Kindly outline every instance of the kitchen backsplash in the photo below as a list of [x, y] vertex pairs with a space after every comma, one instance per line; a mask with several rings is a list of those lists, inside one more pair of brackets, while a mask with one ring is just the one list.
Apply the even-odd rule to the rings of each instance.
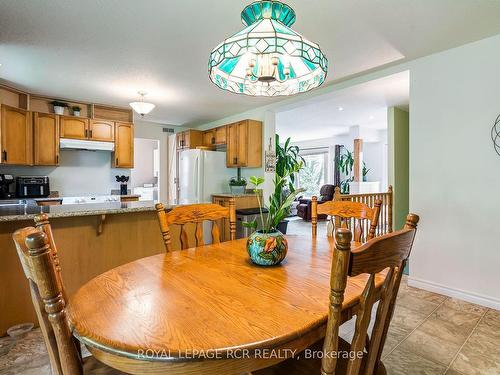
[[61, 150], [60, 155], [60, 165], [57, 167], [48, 167], [38, 166], [28, 167], [6, 166], [0, 166], [0, 173], [4, 173], [11, 174], [15, 176], [26, 175], [47, 175], [50, 179], [50, 190], [57, 191], [64, 196], [95, 195], [103, 195], [110, 194], [111, 190], [119, 188], [119, 184], [115, 180], [115, 175], [130, 175], [130, 169], [119, 169], [111, 167], [111, 157], [110, 152], [101, 151], [67, 150]]

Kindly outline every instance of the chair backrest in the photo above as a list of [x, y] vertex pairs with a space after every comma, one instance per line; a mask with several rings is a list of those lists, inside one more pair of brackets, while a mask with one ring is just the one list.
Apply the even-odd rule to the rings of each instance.
[[[329, 215], [332, 224], [330, 230], [328, 230], [328, 236], [333, 236], [336, 229], [341, 227], [350, 229], [354, 231], [354, 241], [359, 242], [365, 242], [375, 237], [376, 230], [380, 214], [380, 207], [382, 203], [380, 200], [375, 200], [373, 209], [364, 203], [348, 201], [329, 201], [318, 204], [317, 197], [313, 196], [311, 210], [312, 233], [315, 237], [317, 233], [317, 219], [319, 214]], [[366, 230], [369, 233], [365, 234]]]
[[[375, 302], [379, 301], [371, 337], [365, 354], [364, 367], [361, 366], [363, 358], [356, 355], [350, 355], [346, 374], [359, 375], [362, 369], [364, 375], [374, 374], [379, 364], [387, 333], [394, 310], [395, 303], [400, 284], [403, 271], [411, 251], [419, 219], [417, 215], [409, 214], [404, 229], [378, 237], [351, 251], [352, 232], [345, 228], [338, 228], [335, 235], [335, 250], [333, 254], [332, 269], [330, 281], [331, 290], [330, 295], [330, 304], [327, 329], [323, 348], [326, 353], [335, 353], [338, 349], [338, 333], [341, 320], [342, 305], [348, 277], [352, 277], [368, 273], [368, 279], [360, 300], [356, 318], [355, 330], [350, 349], [352, 354], [363, 352], [367, 341], [367, 333], [370, 322], [372, 308]], [[336, 364], [335, 356], [325, 355], [322, 360], [322, 375], [334, 374]], [[376, 287], [376, 275], [385, 270], [386, 274], [379, 293]]]
[[179, 206], [167, 211], [161, 203], [156, 204], [156, 208], [161, 232], [167, 252], [172, 251], [171, 236], [169, 226], [176, 225], [180, 225], [180, 238], [181, 248], [185, 249], [189, 248], [188, 235], [185, 226], [187, 224], [194, 223], [196, 227], [195, 230], [195, 246], [201, 246], [205, 245], [203, 231], [203, 222], [208, 221], [212, 221], [212, 228], [211, 232], [212, 238], [212, 243], [219, 243], [221, 238], [219, 225], [217, 221], [223, 219], [229, 219], [230, 240], [234, 240], [236, 236], [236, 223], [235, 202], [234, 198], [229, 200], [229, 207], [224, 207], [217, 204], [196, 204]]
[[[54, 253], [50, 244], [49, 237], [40, 228], [28, 227], [15, 231], [13, 237], [21, 264], [29, 283], [33, 303], [47, 347], [53, 371], [58, 375], [83, 374], [82, 364], [78, 349], [73, 339], [66, 316], [64, 295], [60, 273], [57, 269], [54, 259]], [[39, 217], [39, 221], [46, 221], [46, 219]]]

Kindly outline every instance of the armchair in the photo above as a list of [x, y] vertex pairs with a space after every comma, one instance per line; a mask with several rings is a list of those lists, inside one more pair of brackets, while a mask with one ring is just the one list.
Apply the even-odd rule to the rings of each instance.
[[[312, 199], [299, 199], [299, 203], [297, 206], [297, 215], [304, 220], [309, 221], [311, 220], [311, 216]], [[324, 202], [333, 200], [334, 195], [335, 187], [334, 185], [326, 184], [321, 187], [320, 191], [320, 195], [318, 198], [318, 204], [324, 203]], [[327, 219], [327, 215], [318, 215], [318, 220], [323, 220]]]

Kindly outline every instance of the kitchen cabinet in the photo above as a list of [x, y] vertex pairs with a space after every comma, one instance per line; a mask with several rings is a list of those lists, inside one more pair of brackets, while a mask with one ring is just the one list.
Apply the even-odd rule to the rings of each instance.
[[59, 164], [59, 119], [58, 115], [34, 112], [33, 114], [34, 138], [34, 165], [55, 166]]
[[60, 137], [63, 138], [80, 139], [84, 140], [88, 139], [89, 127], [89, 123], [88, 119], [84, 118], [73, 117], [67, 116], [60, 116]]
[[220, 126], [215, 129], [215, 144], [217, 145], [221, 145], [226, 144], [226, 126]]
[[134, 168], [134, 133], [133, 124], [127, 123], [115, 122], [115, 146], [113, 162], [113, 166], [116, 168]]
[[114, 137], [115, 123], [111, 121], [97, 120], [90, 120], [88, 136], [90, 140], [101, 141], [107, 141], [112, 142], [114, 141]]
[[203, 132], [203, 145], [208, 147], [213, 146], [215, 146], [215, 129], [211, 129]]
[[262, 166], [262, 123], [254, 120], [244, 120], [239, 122], [227, 125], [227, 146], [226, 157], [227, 167], [242, 167], [257, 168]]
[[186, 130], [177, 134], [177, 150], [190, 149], [194, 149], [199, 146], [203, 146], [203, 132], [196, 130]]
[[5, 105], [1, 105], [1, 123], [0, 127], [1, 147], [1, 164], [26, 165], [32, 165], [33, 159], [32, 137], [33, 135], [31, 117], [31, 113], [26, 110], [12, 107]]

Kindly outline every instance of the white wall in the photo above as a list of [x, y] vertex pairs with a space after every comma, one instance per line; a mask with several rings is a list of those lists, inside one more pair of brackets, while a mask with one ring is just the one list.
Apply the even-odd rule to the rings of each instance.
[[141, 187], [145, 184], [157, 184], [158, 179], [154, 174], [154, 151], [159, 148], [159, 140], [139, 138], [134, 138], [134, 167], [130, 172], [130, 188]]
[[119, 189], [119, 183], [116, 182], [114, 175], [130, 175], [130, 169], [116, 169], [111, 167], [111, 153], [105, 151], [61, 150], [60, 155], [60, 166], [56, 167], [0, 167], [0, 173], [8, 173], [16, 176], [29, 175], [47, 175], [50, 179], [50, 187], [52, 191], [59, 191], [60, 195], [68, 196], [89, 195], [103, 195], [110, 194], [112, 189]]
[[410, 117], [410, 210], [420, 215], [421, 221], [410, 263], [410, 284], [500, 309], [500, 240], [498, 234], [498, 227], [500, 200], [500, 157], [494, 152], [490, 132], [495, 119], [500, 111], [499, 89], [500, 85], [500, 35], [417, 60], [411, 64]]

